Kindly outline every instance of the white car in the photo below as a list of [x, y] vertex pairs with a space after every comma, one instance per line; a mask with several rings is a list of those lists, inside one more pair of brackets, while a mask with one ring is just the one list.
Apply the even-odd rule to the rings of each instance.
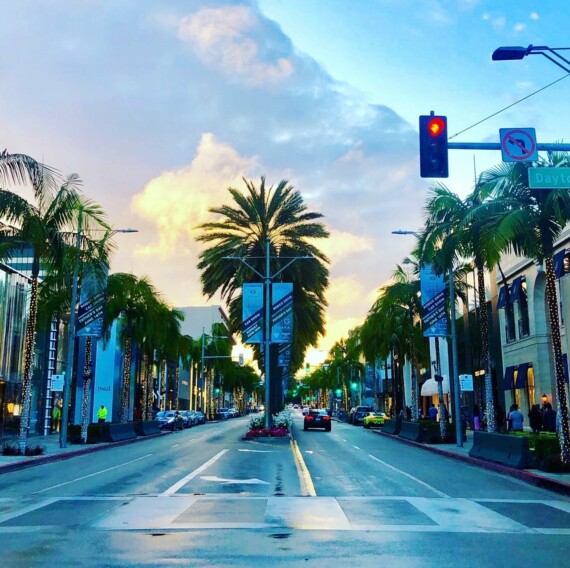
[[304, 406], [302, 410], [302, 415], [305, 416], [309, 414], [310, 408], [308, 406]]

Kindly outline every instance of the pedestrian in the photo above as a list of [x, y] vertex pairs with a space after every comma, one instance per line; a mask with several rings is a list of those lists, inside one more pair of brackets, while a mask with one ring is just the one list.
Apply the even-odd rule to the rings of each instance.
[[523, 431], [523, 427], [524, 417], [522, 413], [518, 410], [518, 404], [513, 404], [509, 413], [508, 422], [509, 420], [510, 429], [513, 431]]
[[103, 423], [106, 422], [107, 412], [107, 410], [103, 403], [97, 413], [98, 421], [99, 423]]
[[542, 422], [543, 430], [547, 432], [556, 432], [556, 424], [557, 412], [552, 409], [551, 403], [547, 402], [544, 406], [542, 417]]
[[534, 404], [528, 414], [529, 419], [529, 423], [533, 433], [537, 434], [541, 431], [542, 427], [542, 415], [538, 404]]
[[61, 414], [61, 410], [59, 406], [59, 401], [57, 401], [52, 410], [52, 432], [59, 432], [60, 428]]
[[473, 407], [473, 427], [475, 431], [479, 431], [481, 428], [481, 422], [480, 411], [479, 407], [476, 403]]
[[433, 402], [431, 406], [428, 410], [428, 414], [430, 419], [434, 421], [437, 421], [438, 411], [434, 403]]

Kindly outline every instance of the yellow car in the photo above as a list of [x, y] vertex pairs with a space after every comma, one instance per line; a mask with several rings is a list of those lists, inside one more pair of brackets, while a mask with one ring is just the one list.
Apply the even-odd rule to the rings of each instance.
[[368, 429], [372, 427], [378, 427], [384, 425], [384, 421], [386, 417], [385, 413], [381, 412], [370, 412], [363, 420], [363, 427]]

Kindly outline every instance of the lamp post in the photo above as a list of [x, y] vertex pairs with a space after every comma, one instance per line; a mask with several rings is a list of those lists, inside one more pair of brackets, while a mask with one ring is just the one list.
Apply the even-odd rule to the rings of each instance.
[[[79, 264], [76, 258], [74, 264], [72, 282], [72, 290], [68, 331], [68, 341], [66, 363], [66, 369], [64, 378], [63, 402], [60, 433], [60, 448], [66, 448], [67, 444], [67, 429], [69, 414], [69, 402], [73, 371], [76, 325], [76, 309], [78, 285], [78, 278]], [[76, 241], [75, 246], [79, 251], [81, 247], [82, 221], [81, 211], [78, 218], [78, 230], [76, 234]], [[134, 233], [139, 231], [136, 229], [129, 228], [125, 229], [115, 229], [111, 231], [105, 236], [107, 240], [117, 233]]]
[[[450, 305], [451, 334], [452, 348], [452, 376], [450, 382], [450, 392], [453, 401], [456, 430], [457, 447], [463, 447], [463, 439], [461, 413], [460, 393], [458, 373], [458, 353], [456, 323], [455, 294], [454, 271], [450, 266], [448, 273], [449, 283]], [[418, 238], [418, 233], [414, 231], [396, 230], [391, 233], [400, 235], [411, 234]]]
[[538, 54], [542, 55], [569, 74], [570, 72], [570, 61], [561, 55], [560, 51], [570, 50], [570, 47], [560, 48], [551, 48], [547, 46], [537, 46], [529, 45], [528, 47], [516, 46], [499, 47], [492, 53], [492, 61], [521, 60], [528, 55]]

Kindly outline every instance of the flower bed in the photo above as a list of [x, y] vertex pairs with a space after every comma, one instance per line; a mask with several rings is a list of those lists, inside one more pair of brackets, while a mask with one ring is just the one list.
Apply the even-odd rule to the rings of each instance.
[[273, 425], [267, 429], [265, 426], [264, 415], [255, 416], [250, 419], [249, 429], [247, 433], [245, 434], [244, 439], [268, 438], [281, 438], [288, 437], [290, 433], [290, 429], [292, 421], [290, 411], [286, 409], [272, 417]]

